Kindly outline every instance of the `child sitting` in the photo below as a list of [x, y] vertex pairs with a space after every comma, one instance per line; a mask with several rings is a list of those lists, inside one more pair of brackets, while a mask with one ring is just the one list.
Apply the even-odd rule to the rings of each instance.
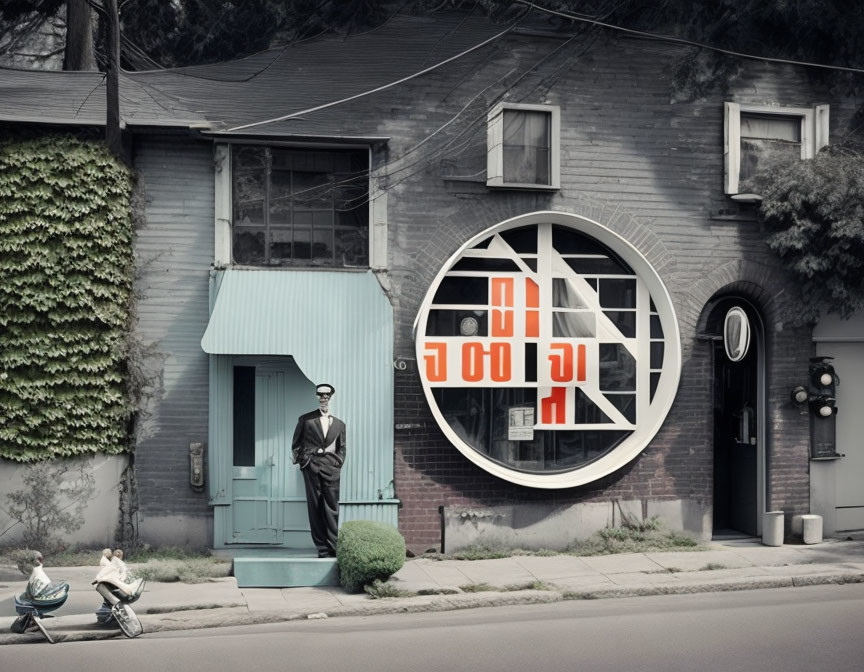
[[115, 586], [128, 596], [136, 595], [143, 590], [144, 583], [144, 579], [139, 579], [128, 582], [129, 574], [127, 567], [123, 559], [123, 550], [118, 548], [113, 553], [108, 549], [103, 550], [102, 558], [100, 558], [100, 569], [96, 576], [94, 583], [105, 582]]

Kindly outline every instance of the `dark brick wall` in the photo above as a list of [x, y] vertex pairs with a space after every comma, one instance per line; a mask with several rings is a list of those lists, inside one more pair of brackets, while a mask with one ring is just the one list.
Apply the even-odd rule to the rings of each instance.
[[[792, 329], [794, 287], [765, 246], [752, 212], [723, 195], [723, 101], [792, 105], [831, 103], [832, 136], [845, 129], [855, 105], [829, 96], [794, 68], [742, 61], [735, 77], [698, 100], [673, 102], [670, 86], [671, 67], [686, 52], [676, 47], [635, 40], [602, 38], [593, 44], [514, 36], [504, 43], [363, 103], [361, 113], [380, 113], [382, 135], [391, 136], [384, 170], [388, 172], [389, 263], [396, 323], [395, 353], [411, 361], [414, 356], [412, 325], [426, 289], [444, 262], [472, 235], [509, 217], [548, 208], [590, 217], [626, 237], [654, 264], [673, 298], [681, 329], [683, 368], [677, 398], [662, 429], [639, 457], [617, 472], [593, 484], [559, 491], [536, 490], [507, 483], [470, 464], [442, 435], [428, 409], [415, 366], [396, 372], [396, 489], [401, 502], [400, 527], [411, 547], [423, 548], [440, 543], [440, 506], [528, 502], [567, 503], [621, 498], [692, 499], [710, 505], [713, 487], [711, 345], [694, 337], [706, 305], [716, 293], [733, 290], [751, 299], [765, 318], [769, 495], [767, 506], [795, 514], [809, 508], [807, 419], [790, 406], [788, 391], [805, 376], [811, 347], [808, 328]], [[562, 117], [561, 149], [562, 189], [555, 194], [488, 190], [485, 186], [485, 107], [507, 88], [511, 102], [560, 104]], [[446, 122], [451, 122], [418, 150], [404, 154]]]
[[147, 407], [142, 420], [135, 458], [141, 512], [147, 516], [183, 515], [203, 518], [213, 516], [205, 494], [193, 491], [189, 483], [189, 443], [208, 441], [208, 358], [199, 345], [209, 318], [208, 280], [214, 252], [214, 188], [212, 144], [171, 137], [143, 136], [136, 141], [135, 165], [141, 174], [146, 201], [146, 226], [137, 232], [136, 253], [138, 272], [135, 288], [138, 296], [136, 333], [147, 348], [146, 360], [151, 382]]

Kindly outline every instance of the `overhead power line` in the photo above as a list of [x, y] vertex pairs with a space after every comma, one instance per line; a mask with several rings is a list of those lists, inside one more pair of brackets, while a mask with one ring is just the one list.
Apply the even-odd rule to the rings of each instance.
[[624, 33], [659, 41], [696, 47], [736, 57], [775, 63], [818, 68], [863, 74], [864, 69], [858, 68], [816, 63], [763, 56], [734, 51], [708, 44], [687, 39], [631, 29], [597, 20], [540, 6], [528, 0], [514, 0], [515, 2], [548, 14], [579, 22], [587, 23]]
[[434, 65], [392, 82], [339, 100], [333, 101], [314, 107], [292, 113], [275, 118], [229, 128], [226, 132], [234, 132], [288, 120], [294, 118], [346, 103], [364, 97], [389, 89], [433, 71], [445, 65], [461, 58], [499, 39], [511, 31], [513, 27], [512, 25], [499, 33], [451, 57], [439, 62]]

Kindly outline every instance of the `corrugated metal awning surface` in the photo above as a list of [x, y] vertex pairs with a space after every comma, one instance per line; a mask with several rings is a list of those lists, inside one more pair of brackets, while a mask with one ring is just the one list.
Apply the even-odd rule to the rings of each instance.
[[[391, 306], [373, 273], [281, 270], [227, 270], [219, 273], [216, 280], [219, 285], [209, 323], [201, 343], [203, 349], [230, 367], [233, 355], [291, 355], [306, 377], [313, 383], [328, 382], [337, 389], [332, 404], [334, 414], [347, 422], [349, 454], [342, 480], [342, 503], [377, 501], [387, 498], [393, 475], [393, 315]], [[318, 403], [311, 397], [310, 410]]]
[[241, 355], [292, 355], [310, 380], [325, 380], [333, 367], [321, 363], [349, 359], [357, 351], [368, 354], [384, 341], [392, 352], [392, 308], [372, 272], [302, 271], [270, 270], [229, 270], [223, 272], [209, 323], [201, 343], [203, 350], [210, 354]]

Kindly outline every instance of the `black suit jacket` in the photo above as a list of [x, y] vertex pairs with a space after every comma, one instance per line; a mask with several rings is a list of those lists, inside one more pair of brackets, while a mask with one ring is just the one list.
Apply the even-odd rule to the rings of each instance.
[[319, 449], [325, 449], [332, 444], [335, 444], [335, 452], [327, 454], [328, 458], [334, 462], [333, 467], [340, 469], [345, 460], [346, 448], [346, 427], [344, 422], [332, 415], [332, 421], [325, 437], [320, 421], [321, 412], [316, 409], [299, 417], [294, 433], [292, 443], [292, 456], [293, 462], [299, 464], [301, 469], [309, 465], [313, 457]]

